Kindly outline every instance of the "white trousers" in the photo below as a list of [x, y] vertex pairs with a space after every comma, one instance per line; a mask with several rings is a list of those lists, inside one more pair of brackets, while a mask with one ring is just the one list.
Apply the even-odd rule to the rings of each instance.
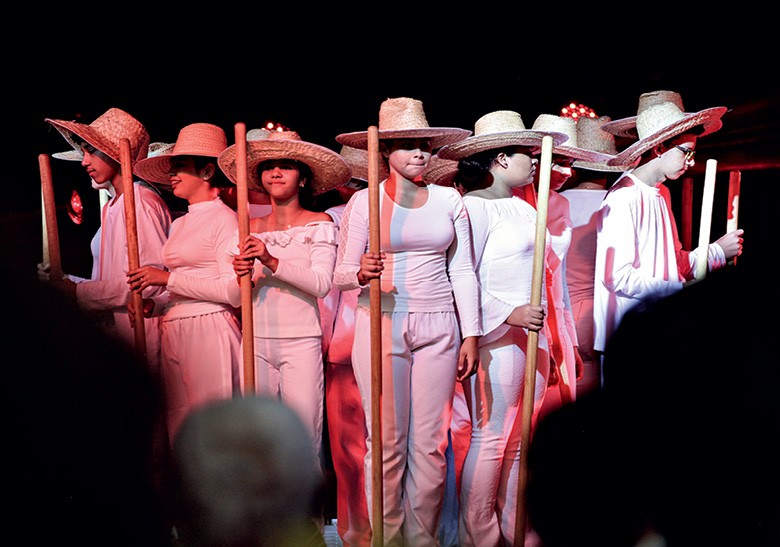
[[[392, 312], [381, 315], [382, 406], [381, 411], [382, 434], [384, 541], [386, 545], [405, 545], [419, 547], [438, 545], [437, 529], [445, 490], [447, 433], [450, 423], [460, 341], [460, 331], [455, 312]], [[372, 373], [370, 317], [369, 310], [358, 306], [356, 313], [355, 336], [352, 354], [352, 363], [364, 407], [368, 432], [365, 468], [367, 505], [372, 516], [372, 414], [371, 387]]]
[[213, 400], [230, 399], [239, 388], [239, 370], [241, 355], [241, 330], [236, 316], [227, 310], [208, 314], [180, 318], [161, 322], [161, 375], [165, 396], [166, 417], [169, 439], [171, 443], [182, 421], [191, 410]]
[[[498, 339], [480, 347], [480, 369], [465, 383], [464, 390], [471, 414], [471, 438], [462, 473], [460, 495], [460, 540], [462, 546], [485, 546], [514, 545], [514, 530], [516, 519], [520, 444], [522, 431], [521, 417], [528, 337], [523, 328], [513, 327]], [[540, 334], [537, 355], [532, 425], [543, 403], [549, 370], [549, 358], [546, 339]]]
[[[324, 372], [321, 336], [294, 338], [268, 338], [254, 337], [255, 371], [255, 383], [256, 393], [270, 395], [278, 398], [297, 412], [311, 433], [317, 453], [321, 451], [324, 399]], [[244, 384], [242, 366], [241, 373], [242, 387]]]

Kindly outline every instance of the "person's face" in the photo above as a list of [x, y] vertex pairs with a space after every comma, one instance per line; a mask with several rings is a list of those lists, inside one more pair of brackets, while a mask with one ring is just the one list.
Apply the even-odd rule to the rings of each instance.
[[430, 160], [432, 153], [431, 143], [429, 139], [395, 139], [388, 142], [385, 149], [390, 169], [409, 180], [420, 180]]
[[98, 185], [109, 183], [114, 179], [119, 172], [119, 167], [118, 163], [107, 155], [88, 144], [83, 143], [81, 147], [83, 154], [81, 164], [85, 169], [89, 177]]
[[286, 200], [297, 194], [301, 180], [299, 167], [295, 161], [290, 159], [282, 159], [278, 160], [270, 160], [262, 162], [258, 167], [261, 178], [262, 185], [271, 198], [280, 201]]
[[176, 156], [171, 159], [170, 163], [169, 180], [173, 194], [178, 197], [186, 200], [190, 203], [195, 203], [207, 199], [210, 186], [207, 179], [208, 173], [197, 168], [195, 165], [193, 158], [185, 156]]
[[505, 160], [507, 163], [507, 169], [510, 174], [508, 179], [510, 187], [515, 188], [524, 186], [532, 183], [537, 172], [537, 166], [538, 160], [532, 157], [530, 150], [518, 149], [515, 153], [505, 156]]
[[566, 183], [573, 173], [573, 166], [574, 158], [553, 154], [550, 175], [550, 191], [557, 191]]
[[672, 139], [663, 145], [659, 145], [657, 152], [663, 174], [670, 180], [677, 180], [691, 167], [696, 164], [693, 156], [696, 146], [697, 140], [696, 136], [683, 134]]

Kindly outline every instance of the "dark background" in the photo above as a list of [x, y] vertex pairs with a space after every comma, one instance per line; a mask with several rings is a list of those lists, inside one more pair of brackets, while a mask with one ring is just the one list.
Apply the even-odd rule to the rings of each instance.
[[[75, 119], [88, 124], [112, 106], [124, 109], [144, 123], [153, 141], [174, 142], [181, 126], [195, 122], [211, 122], [224, 127], [232, 144], [237, 121], [252, 129], [271, 119], [298, 131], [304, 139], [339, 150], [335, 135], [376, 125], [380, 102], [389, 97], [408, 96], [422, 100], [430, 125], [473, 129], [474, 121], [487, 112], [502, 109], [518, 110], [528, 128], [539, 113], [556, 113], [568, 102], [582, 103], [614, 119], [635, 115], [640, 93], [663, 89], [680, 92], [688, 112], [715, 106], [728, 106], [721, 131], [700, 140], [696, 165], [689, 173], [694, 179], [693, 242], [697, 242], [704, 167], [708, 157], [719, 160], [712, 225], [712, 241], [725, 231], [727, 173], [738, 168], [742, 175], [740, 226], [746, 229], [743, 260], [763, 260], [777, 230], [773, 222], [778, 183], [780, 123], [774, 37], [777, 32], [749, 1], [715, 11], [709, 4], [651, 5], [610, 10], [597, 4], [536, 6], [479, 2], [457, 9], [448, 4], [294, 5], [288, 8], [212, 6], [207, 10], [184, 6], [117, 5], [115, 15], [105, 6], [65, 6], [43, 9], [21, 6], [29, 14], [12, 23], [22, 38], [6, 38], [6, 137], [11, 144], [0, 216], [5, 257], [31, 273], [41, 254], [39, 154], [67, 150], [68, 144], [44, 118]], [[89, 242], [98, 224], [97, 197], [79, 164], [51, 159], [63, 264], [67, 272], [89, 275]], [[74, 188], [84, 197], [84, 222], [77, 226], [70, 221], [65, 206]], [[669, 182], [678, 219], [681, 183]]]

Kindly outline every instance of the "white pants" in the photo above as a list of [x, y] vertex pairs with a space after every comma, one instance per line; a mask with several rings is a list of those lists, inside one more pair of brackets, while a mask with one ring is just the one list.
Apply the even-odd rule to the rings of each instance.
[[230, 399], [239, 388], [239, 370], [241, 355], [241, 330], [235, 315], [227, 311], [161, 321], [161, 376], [165, 394], [166, 417], [169, 439], [171, 443], [182, 421], [191, 410], [213, 400]]
[[[410, 313], [396, 312], [381, 314], [382, 404], [381, 413], [382, 433], [384, 543], [388, 545], [405, 545], [419, 547], [438, 545], [437, 528], [445, 490], [447, 433], [450, 423], [460, 341], [460, 331], [455, 312]], [[372, 412], [371, 403], [372, 355], [369, 309], [357, 307], [352, 361], [366, 416], [368, 435], [365, 463], [366, 491], [369, 514], [372, 515]]]
[[[268, 338], [254, 337], [255, 371], [255, 385], [257, 394], [266, 394], [276, 397], [296, 411], [311, 433], [317, 453], [321, 450], [324, 398], [324, 372], [321, 336], [295, 338]], [[241, 372], [243, 386], [243, 366]]]
[[[520, 444], [522, 431], [521, 417], [528, 337], [523, 328], [511, 327], [501, 337], [480, 347], [480, 369], [467, 382], [464, 389], [472, 417], [472, 434], [461, 477], [460, 504], [460, 541], [463, 546], [481, 546], [514, 545], [514, 530], [516, 519]], [[549, 370], [549, 358], [546, 339], [540, 333], [537, 356], [535, 383], [533, 425], [543, 402]]]

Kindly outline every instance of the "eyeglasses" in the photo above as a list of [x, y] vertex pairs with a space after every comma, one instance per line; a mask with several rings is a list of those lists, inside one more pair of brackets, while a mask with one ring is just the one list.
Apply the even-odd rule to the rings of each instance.
[[696, 150], [692, 150], [684, 147], [680, 145], [675, 145], [675, 149], [676, 148], [684, 153], [686, 162], [689, 162], [693, 160], [696, 153]]

